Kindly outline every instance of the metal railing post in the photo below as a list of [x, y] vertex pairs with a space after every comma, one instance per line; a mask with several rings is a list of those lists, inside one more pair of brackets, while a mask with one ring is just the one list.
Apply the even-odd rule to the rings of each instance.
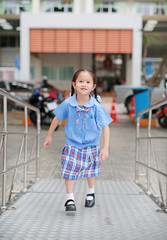
[[[15, 181], [18, 168], [24, 168], [22, 176], [23, 176], [23, 188], [20, 189], [20, 191], [26, 191], [28, 182], [27, 179], [27, 174], [28, 164], [34, 162], [36, 163], [36, 169], [35, 176], [37, 181], [39, 178], [39, 167], [40, 145], [40, 110], [35, 107], [19, 99], [18, 99], [2, 89], [0, 89], [0, 94], [3, 98], [3, 128], [0, 132], [1, 139], [0, 144], [0, 152], [2, 149], [2, 160], [0, 159], [2, 162], [2, 169], [0, 169], [0, 177], [2, 177], [2, 199], [1, 197], [2, 202], [0, 203], [0, 207], [2, 211], [6, 209], [7, 197], [6, 199], [7, 191], [6, 187], [7, 181], [7, 173], [12, 173], [14, 169], [14, 172], [11, 185], [12, 186], [8, 188], [10, 190], [8, 199], [10, 200], [13, 193], [18, 193], [18, 191], [13, 191]], [[21, 104], [24, 108], [25, 123], [25, 127], [24, 132], [20, 132], [16, 131], [10, 132], [8, 131], [7, 112], [7, 101], [8, 99], [12, 101], [13, 102]], [[12, 166], [7, 168], [7, 142], [8, 136], [15, 135], [17, 135], [22, 136], [22, 140], [15, 166]], [[37, 130], [32, 133], [29, 132], [28, 125], [28, 109], [29, 109], [36, 112], [37, 116]], [[30, 155], [28, 159], [28, 136], [34, 136], [35, 138], [34, 144], [32, 147]], [[33, 156], [33, 152], [35, 148], [35, 143], [36, 145], [36, 156]], [[19, 162], [21, 158], [21, 157], [24, 150], [23, 162]]]
[[[3, 109], [4, 117], [3, 115], [4, 119], [4, 126], [3, 133], [4, 131], [3, 140], [3, 159], [2, 168], [4, 172], [6, 171], [7, 161], [7, 134], [6, 136], [7, 130], [7, 98], [5, 95], [3, 98]], [[5, 203], [6, 205], [6, 174], [5, 172], [2, 176], [2, 209], [5, 209], [6, 208]]]
[[23, 187], [23, 191], [26, 192], [27, 190], [26, 186], [27, 184], [27, 163], [26, 165], [27, 161], [27, 139], [28, 135], [27, 137], [28, 129], [28, 117], [27, 106], [24, 107], [25, 119], [25, 125], [24, 140], [24, 164], [25, 162], [24, 167], [24, 176]]
[[148, 127], [148, 131], [147, 135], [148, 133], [147, 148], [147, 167], [148, 165], [147, 172], [147, 188], [149, 192], [150, 190], [150, 170], [149, 170], [151, 158], [151, 124], [152, 116], [152, 112], [153, 111], [149, 110], [149, 116]]
[[140, 119], [138, 116], [137, 118], [136, 133], [136, 153], [135, 168], [135, 182], [138, 182], [139, 171], [139, 167], [138, 163], [139, 159], [138, 160], [139, 156], [139, 138], [138, 140], [139, 136], [140, 123]]
[[40, 147], [40, 112], [37, 112], [37, 133], [36, 142], [37, 140], [36, 148], [37, 146], [36, 151], [36, 180], [39, 180], [39, 161]]
[[[136, 136], [136, 153], [135, 180], [140, 187], [146, 192], [146, 194], [150, 195], [161, 208], [167, 212], [167, 160], [167, 135], [157, 136], [152, 136], [151, 132], [152, 124], [152, 111], [161, 107], [162, 106], [167, 104], [167, 99], [164, 100], [159, 102], [139, 112], [137, 117]], [[166, 161], [162, 163], [166, 164], [166, 165], [163, 169], [165, 170], [163, 171], [158, 169], [158, 162], [156, 158], [156, 154], [155, 154], [152, 140], [154, 139], [158, 139], [165, 140], [166, 147], [165, 152]], [[147, 132], [147, 136], [141, 136], [140, 129], [140, 118], [144, 113], [148, 113], [149, 111], [148, 127]], [[152, 188], [155, 186], [151, 185], [151, 172], [157, 173], [159, 190], [161, 194], [160, 196], [156, 194], [151, 193], [151, 186]], [[140, 160], [139, 154], [140, 154], [139, 150], [139, 146], [140, 140], [142, 143], [142, 140], [147, 140], [147, 148], [146, 150], [147, 158], [146, 162], [143, 162], [141, 158]], [[146, 187], [140, 182], [139, 181], [139, 176], [146, 176]], [[139, 166], [143, 166], [146, 170], [146, 175], [144, 174], [138, 174]], [[164, 188], [162, 188], [159, 176], [161, 176], [165, 177], [166, 182], [164, 182]], [[152, 164], [152, 157], [156, 163], [156, 164], [155, 168]], [[166, 189], [166, 195], [164, 198], [162, 189]], [[158, 197], [161, 197], [162, 201], [162, 202], [159, 201]], [[164, 200], [166, 197], [166, 201]]]
[[167, 138], [166, 140], [166, 207], [167, 205]]

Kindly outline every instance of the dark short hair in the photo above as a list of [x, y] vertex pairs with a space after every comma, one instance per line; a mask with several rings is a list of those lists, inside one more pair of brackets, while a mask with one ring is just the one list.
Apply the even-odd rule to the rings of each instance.
[[95, 75], [92, 71], [83, 69], [81, 69], [76, 72], [75, 73], [73, 76], [72, 81], [73, 82], [75, 82], [81, 72], [87, 72], [92, 76], [93, 82], [95, 85], [97, 82], [97, 80]]

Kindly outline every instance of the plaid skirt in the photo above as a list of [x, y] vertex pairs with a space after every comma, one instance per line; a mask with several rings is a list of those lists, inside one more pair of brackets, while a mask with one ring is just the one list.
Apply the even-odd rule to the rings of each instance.
[[100, 159], [100, 150], [99, 146], [96, 146], [86, 147], [82, 149], [79, 149], [73, 146], [67, 145], [66, 144], [62, 151], [62, 157], [61, 155], [62, 163], [62, 177], [68, 179], [74, 180], [82, 178], [82, 177], [86, 178], [90, 177], [94, 177], [100, 174], [100, 168], [101, 164]]

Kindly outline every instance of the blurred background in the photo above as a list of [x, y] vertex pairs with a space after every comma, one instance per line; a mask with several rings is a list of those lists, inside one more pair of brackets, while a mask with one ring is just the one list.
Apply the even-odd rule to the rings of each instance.
[[[123, 85], [134, 86], [147, 85], [158, 89], [161, 81], [166, 81], [167, 77], [167, 68], [166, 64], [167, 52], [167, 2], [162, 0], [148, 1], [138, 1], [132, 0], [122, 1], [70, 0], [72, 1], [62, 0], [0, 0], [0, 87], [8, 91], [24, 100], [28, 100], [34, 87], [37, 88], [43, 81], [43, 76], [47, 77], [48, 82], [52, 85], [52, 90], [59, 91], [63, 94], [71, 89], [71, 78], [75, 71], [81, 68], [89, 69], [94, 71], [97, 77], [98, 83], [98, 91], [101, 96], [110, 96], [114, 94], [115, 85]], [[161, 95], [165, 82], [163, 82], [162, 86]]]

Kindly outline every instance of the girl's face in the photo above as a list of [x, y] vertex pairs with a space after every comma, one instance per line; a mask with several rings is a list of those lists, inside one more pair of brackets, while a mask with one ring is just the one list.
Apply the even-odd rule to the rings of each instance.
[[72, 84], [77, 93], [77, 94], [81, 94], [83, 96], [89, 95], [91, 92], [92, 91], [93, 91], [96, 86], [96, 84], [94, 84], [93, 79], [90, 73], [86, 71], [84, 71], [80, 73], [77, 78], [75, 82], [72, 82]]

